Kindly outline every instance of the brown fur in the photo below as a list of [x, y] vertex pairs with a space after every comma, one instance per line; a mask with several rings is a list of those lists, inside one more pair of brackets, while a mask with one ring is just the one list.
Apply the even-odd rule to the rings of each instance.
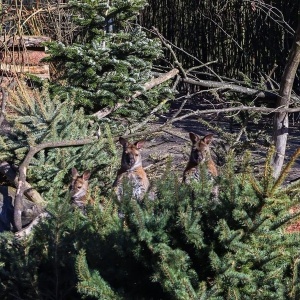
[[120, 137], [119, 141], [123, 147], [121, 162], [121, 166], [117, 173], [116, 179], [113, 184], [113, 187], [117, 195], [119, 201], [121, 201], [121, 196], [123, 192], [122, 186], [124, 178], [128, 178], [131, 183], [133, 187], [133, 194], [138, 200], [142, 199], [149, 188], [149, 181], [146, 173], [142, 166], [142, 160], [140, 150], [144, 145], [144, 141], [138, 141], [132, 144], [128, 142], [125, 138]]
[[80, 175], [75, 167], [73, 167], [72, 170], [72, 181], [70, 187], [70, 191], [71, 195], [72, 203], [80, 208], [81, 208], [87, 205], [87, 199], [86, 194], [88, 190], [89, 182], [88, 184], [89, 177], [90, 179], [91, 172], [87, 170], [82, 173], [84, 174]]
[[[88, 181], [90, 177], [91, 173], [87, 170], [80, 176], [76, 168], [74, 166], [72, 169], [72, 181], [70, 185], [70, 192], [73, 205], [78, 207], [84, 211], [84, 209], [87, 203], [86, 195], [88, 188]], [[43, 211], [35, 218], [31, 222], [28, 226], [19, 231], [15, 234], [16, 238], [21, 239], [29, 235], [33, 228], [38, 224], [44, 219], [51, 217], [51, 216], [47, 211]]]
[[188, 183], [192, 177], [196, 177], [198, 170], [199, 164], [207, 163], [206, 164], [209, 172], [213, 177], [218, 176], [217, 168], [212, 158], [211, 157], [210, 150], [209, 146], [213, 138], [212, 134], [207, 135], [201, 139], [196, 133], [190, 132], [189, 135], [192, 143], [192, 147], [190, 156], [189, 161], [184, 171], [183, 176], [183, 182]]

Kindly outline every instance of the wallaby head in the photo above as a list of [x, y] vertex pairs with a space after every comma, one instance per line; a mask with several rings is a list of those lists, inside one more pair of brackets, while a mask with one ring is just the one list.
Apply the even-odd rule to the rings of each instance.
[[75, 167], [73, 167], [72, 170], [72, 181], [70, 186], [71, 196], [72, 201], [76, 204], [78, 203], [80, 207], [81, 205], [79, 203], [84, 201], [83, 199], [85, 198], [88, 188], [89, 183], [88, 183], [91, 173], [89, 170], [84, 171], [82, 175], [80, 175]]
[[145, 141], [141, 140], [136, 142], [132, 144], [128, 142], [125, 138], [121, 137], [119, 139], [120, 144], [123, 146], [123, 150], [121, 162], [121, 169], [125, 171], [133, 170], [137, 167], [143, 166], [142, 165], [142, 160], [140, 150], [144, 145]]
[[192, 142], [192, 148], [190, 158], [190, 163], [196, 165], [204, 163], [206, 160], [210, 158], [210, 150], [209, 146], [211, 142], [213, 139], [213, 134], [209, 134], [201, 138], [196, 134], [192, 132], [189, 133], [189, 134], [191, 142]]
[[211, 157], [210, 150], [209, 146], [213, 138], [213, 134], [209, 134], [201, 138], [196, 134], [191, 131], [189, 134], [192, 145], [189, 161], [184, 171], [183, 176], [183, 182], [187, 183], [193, 178], [199, 180], [198, 166], [205, 163], [207, 164], [207, 168], [209, 172], [212, 176], [217, 176], [218, 172], [215, 164]]

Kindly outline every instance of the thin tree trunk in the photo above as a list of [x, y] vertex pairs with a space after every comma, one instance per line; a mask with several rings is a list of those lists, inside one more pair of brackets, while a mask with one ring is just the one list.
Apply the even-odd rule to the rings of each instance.
[[[277, 102], [277, 107], [283, 106], [287, 108], [289, 107], [291, 94], [296, 72], [298, 68], [300, 60], [300, 9], [299, 7], [298, 16], [298, 25], [297, 29], [295, 33], [293, 44], [289, 54], [288, 60], [284, 70], [280, 86], [279, 96]], [[276, 113], [274, 117], [274, 125], [273, 129], [276, 152], [274, 159], [273, 164], [274, 173], [273, 174], [276, 179], [279, 176], [283, 165], [286, 149], [288, 133], [289, 123], [288, 117], [288, 113]]]

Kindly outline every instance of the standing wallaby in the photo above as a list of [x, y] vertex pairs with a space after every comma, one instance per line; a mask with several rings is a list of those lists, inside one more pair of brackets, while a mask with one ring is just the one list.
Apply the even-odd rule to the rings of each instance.
[[218, 175], [218, 172], [215, 164], [211, 157], [210, 150], [209, 146], [213, 138], [213, 134], [208, 134], [201, 139], [196, 133], [190, 132], [189, 135], [192, 143], [192, 147], [190, 156], [189, 161], [184, 171], [183, 176], [183, 183], [189, 183], [191, 179], [199, 180], [199, 164], [207, 163], [208, 173], [214, 177]]
[[120, 144], [123, 146], [123, 151], [121, 161], [121, 168], [117, 171], [117, 176], [113, 184], [113, 187], [117, 195], [119, 201], [121, 201], [123, 190], [122, 186], [124, 178], [128, 178], [133, 188], [133, 193], [134, 197], [138, 200], [142, 200], [145, 194], [149, 188], [149, 181], [147, 175], [142, 166], [142, 160], [140, 150], [144, 145], [145, 141], [138, 141], [132, 144], [128, 142], [125, 138], [121, 137], [119, 139]]
[[72, 170], [72, 181], [70, 185], [70, 191], [72, 203], [73, 205], [78, 207], [81, 208], [85, 207], [87, 203], [86, 195], [88, 188], [89, 183], [88, 183], [91, 173], [89, 170], [84, 171], [82, 175], [80, 175], [75, 167], [73, 167]]

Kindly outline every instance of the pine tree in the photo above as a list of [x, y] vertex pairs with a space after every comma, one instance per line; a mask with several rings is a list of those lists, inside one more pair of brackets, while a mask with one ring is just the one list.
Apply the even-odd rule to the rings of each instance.
[[[148, 286], [152, 286], [152, 293], [136, 294], [132, 295], [132, 290], [123, 286], [122, 295], [125, 299], [140, 297], [146, 299], [230, 299], [298, 299], [300, 294], [298, 278], [299, 274], [299, 250], [300, 242], [298, 233], [289, 233], [286, 229], [289, 223], [298, 218], [300, 211], [292, 213], [288, 210], [299, 202], [299, 183], [283, 186], [282, 183], [295, 158], [299, 156], [300, 151], [297, 151], [279, 179], [274, 182], [272, 177], [271, 162], [272, 153], [267, 157], [264, 174], [254, 174], [246, 163], [238, 168], [242, 172], [236, 173], [237, 165], [230, 156], [221, 176], [217, 180], [219, 192], [218, 199], [211, 193], [214, 183], [202, 172], [204, 181], [187, 186], [182, 186], [174, 175], [167, 175], [157, 183], [158, 197], [155, 201], [146, 199], [141, 203], [132, 200], [129, 192], [120, 206], [125, 217], [123, 241], [119, 244], [127, 245], [125, 249], [127, 264], [123, 261], [123, 267], [133, 282], [141, 286], [135, 290], [142, 290]], [[103, 268], [99, 268], [86, 251], [88, 265], [77, 265], [77, 273], [82, 274], [90, 272], [88, 268], [92, 268], [100, 277], [104, 275], [106, 283], [113, 282]], [[136, 271], [144, 275], [143, 280], [135, 281]], [[86, 291], [78, 289], [83, 295], [87, 295]], [[87, 285], [89, 281], [87, 275], [84, 280]], [[95, 293], [94, 298], [100, 299], [99, 294]], [[154, 289], [156, 283], [161, 288]], [[83, 251], [79, 259], [83, 260]], [[79, 280], [83, 280], [83, 276], [79, 275]], [[116, 260], [118, 253], [114, 253]], [[134, 266], [134, 272], [130, 272]]]
[[[149, 38], [136, 23], [137, 15], [147, 2], [143, 0], [90, 1], [85, 0], [81, 1], [70, 1], [69, 4], [76, 13], [74, 19], [79, 29], [77, 39], [73, 44], [69, 45], [53, 42], [49, 44], [50, 60], [54, 62], [60, 76], [59, 81], [62, 85], [57, 89], [76, 92], [76, 103], [84, 107], [89, 112], [98, 110], [104, 107], [113, 107], [118, 103], [126, 103], [136, 91], [143, 90], [143, 84], [152, 78], [151, 68], [154, 60], [158, 59], [162, 54], [162, 47], [157, 40]], [[121, 108], [118, 113], [134, 119], [144, 114], [159, 101], [161, 91], [166, 90], [163, 85], [159, 87], [143, 93], [143, 96], [130, 102], [130, 104]]]
[[[65, 189], [71, 178], [70, 169], [75, 166], [81, 172], [88, 169], [98, 174], [100, 183], [98, 187], [107, 191], [106, 184], [112, 180], [112, 175], [109, 168], [107, 173], [102, 170], [108, 165], [112, 166], [117, 163], [115, 157], [116, 149], [111, 134], [109, 124], [94, 122], [92, 119], [85, 115], [83, 109], [75, 109], [74, 102], [74, 95], [69, 95], [68, 99], [58, 95], [52, 95], [49, 90], [49, 86], [46, 82], [41, 91], [37, 89], [33, 90], [27, 89], [24, 85], [20, 84], [15, 92], [11, 93], [12, 100], [8, 105], [8, 112], [6, 117], [11, 126], [11, 133], [6, 135], [0, 136], [0, 144], [2, 147], [0, 154], [0, 160], [12, 161], [15, 165], [19, 166], [26, 156], [31, 146], [35, 146], [50, 142], [53, 143], [87, 140], [85, 144], [80, 143], [76, 146], [68, 147], [52, 147], [39, 151], [33, 158], [30, 163], [27, 173], [28, 181], [41, 193], [47, 198], [47, 193], [59, 190]], [[100, 138], [95, 137], [100, 130], [101, 134]], [[96, 183], [96, 175], [92, 181]]]
[[[17, 167], [23, 162], [30, 148], [48, 143], [65, 143], [69, 141], [78, 141], [87, 140], [88, 144], [80, 143], [74, 146], [47, 148], [37, 153], [30, 162], [27, 171], [27, 180], [42, 196], [45, 201], [44, 205], [51, 216], [36, 227], [28, 239], [19, 241], [15, 239], [12, 233], [0, 233], [1, 246], [0, 252], [0, 299], [65, 299], [69, 297], [73, 299], [79, 298], [76, 291], [75, 258], [81, 248], [87, 244], [81, 236], [88, 238], [96, 228], [103, 233], [111, 231], [114, 211], [114, 207], [109, 200], [105, 200], [104, 195], [107, 194], [112, 180], [110, 171], [115, 162], [115, 147], [108, 124], [97, 123], [85, 115], [83, 109], [75, 109], [73, 95], [66, 99], [51, 94], [47, 83], [40, 89], [30, 90], [20, 83], [15, 92], [11, 92], [11, 100], [7, 105], [6, 118], [11, 127], [9, 134], [0, 136], [1, 152], [1, 160], [13, 161]], [[81, 171], [88, 169], [92, 171], [93, 177], [90, 181], [89, 204], [86, 210], [86, 215], [71, 206], [68, 187], [71, 177], [70, 169], [74, 166]], [[95, 133], [99, 133], [101, 129], [101, 136], [96, 137]], [[100, 207], [106, 211], [101, 214]]]

